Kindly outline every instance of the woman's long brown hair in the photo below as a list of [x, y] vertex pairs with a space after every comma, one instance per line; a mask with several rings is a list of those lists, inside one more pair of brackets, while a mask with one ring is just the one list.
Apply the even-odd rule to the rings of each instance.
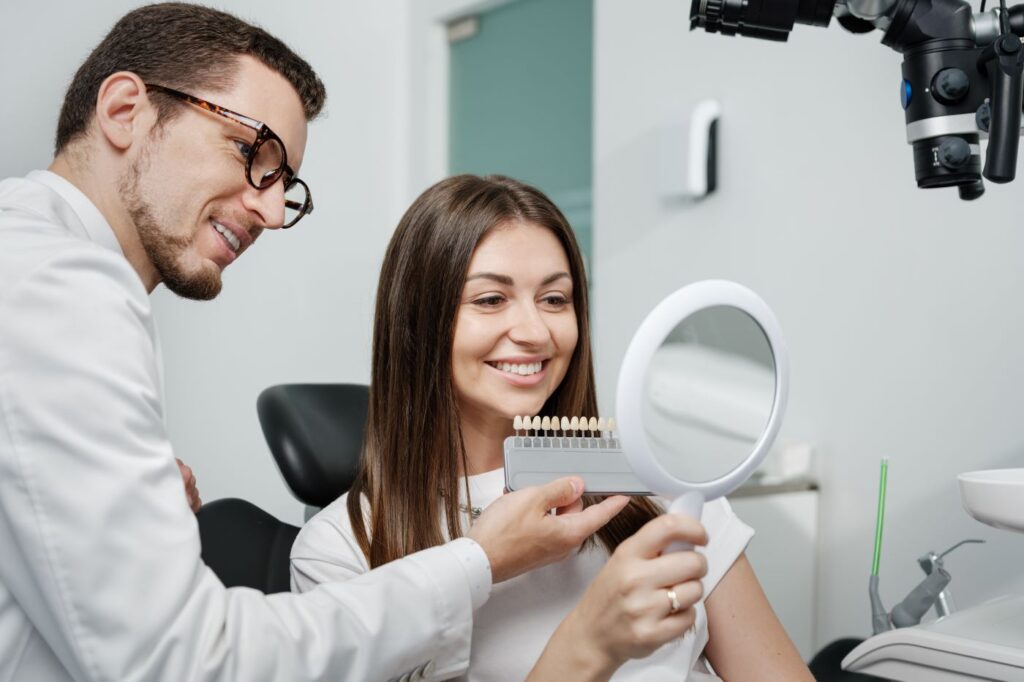
[[[458, 494], [459, 471], [469, 470], [460, 428], [460, 414], [452, 377], [451, 355], [457, 313], [471, 257], [482, 238], [494, 227], [519, 220], [552, 230], [566, 251], [573, 283], [573, 302], [578, 324], [578, 341], [565, 377], [538, 414], [553, 415], [598, 415], [590, 339], [587, 283], [582, 256], [571, 228], [560, 210], [541, 191], [507, 177], [460, 175], [441, 181], [425, 191], [406, 212], [388, 246], [381, 271], [376, 303], [369, 407], [361, 469], [348, 495], [347, 510], [357, 539], [372, 568], [446, 541], [439, 510], [443, 511], [449, 539], [462, 536]], [[596, 535], [609, 552], [662, 510], [645, 498], [636, 498]], [[369, 502], [368, 524], [360, 498], [365, 495]], [[587, 498], [586, 504], [601, 498]]]

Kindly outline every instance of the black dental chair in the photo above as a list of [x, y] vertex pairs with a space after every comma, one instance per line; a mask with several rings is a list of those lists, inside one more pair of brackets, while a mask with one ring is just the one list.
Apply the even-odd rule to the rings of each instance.
[[[359, 384], [284, 384], [266, 388], [257, 399], [257, 410], [264, 436], [287, 485], [295, 497], [310, 507], [323, 508], [349, 489], [357, 473], [368, 405], [368, 386]], [[289, 553], [299, 528], [281, 521], [251, 503], [241, 499], [225, 498], [204, 504], [197, 515], [202, 546], [201, 557], [227, 587], [245, 586], [269, 593], [289, 591]]]

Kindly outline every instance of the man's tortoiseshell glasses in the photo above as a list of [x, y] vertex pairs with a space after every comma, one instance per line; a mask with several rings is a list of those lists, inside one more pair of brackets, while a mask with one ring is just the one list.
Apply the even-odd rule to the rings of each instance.
[[285, 218], [282, 228], [288, 228], [294, 225], [305, 215], [313, 212], [313, 204], [308, 186], [297, 177], [287, 162], [287, 154], [283, 141], [264, 123], [194, 96], [160, 85], [147, 83], [146, 87], [160, 92], [193, 105], [211, 113], [219, 115], [255, 131], [255, 140], [250, 144], [240, 146], [240, 151], [246, 155], [245, 168], [246, 181], [256, 189], [266, 189], [283, 177], [285, 193]]

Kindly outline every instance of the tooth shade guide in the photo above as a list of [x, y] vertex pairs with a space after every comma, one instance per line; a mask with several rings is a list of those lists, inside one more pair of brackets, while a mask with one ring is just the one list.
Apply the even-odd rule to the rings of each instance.
[[517, 416], [512, 419], [516, 433], [513, 447], [523, 447], [549, 449], [586, 449], [618, 449], [618, 442], [612, 431], [615, 423], [613, 418], [577, 417], [571, 419], [563, 417]]
[[[621, 463], [625, 461], [621, 445], [617, 438], [609, 438], [596, 435], [587, 438], [581, 434], [564, 434], [560, 437], [549, 437], [538, 434], [520, 438], [505, 438], [504, 447], [507, 476], [514, 476], [520, 485], [535, 485], [539, 482], [526, 482], [521, 477], [543, 475], [552, 471], [546, 463], [557, 463], [578, 462], [582, 470], [575, 472], [560, 472], [558, 476], [574, 473], [584, 473], [589, 481], [591, 476], [597, 476], [594, 484], [600, 486], [602, 477], [622, 475]], [[637, 480], [626, 488], [615, 491], [633, 495], [650, 495]], [[578, 426], [590, 427], [590, 419], [578, 419]], [[560, 425], [561, 420], [552, 418], [548, 420], [550, 426]], [[586, 462], [593, 462], [590, 470]], [[512, 466], [510, 461], [520, 463]], [[528, 421], [532, 425], [532, 417]]]

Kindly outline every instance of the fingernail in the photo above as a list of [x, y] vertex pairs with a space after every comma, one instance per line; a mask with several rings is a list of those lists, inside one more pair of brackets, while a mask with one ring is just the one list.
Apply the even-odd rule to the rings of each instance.
[[579, 480], [574, 478], [569, 480], [573, 490], [573, 493], [578, 495], [582, 490], [582, 485]]

